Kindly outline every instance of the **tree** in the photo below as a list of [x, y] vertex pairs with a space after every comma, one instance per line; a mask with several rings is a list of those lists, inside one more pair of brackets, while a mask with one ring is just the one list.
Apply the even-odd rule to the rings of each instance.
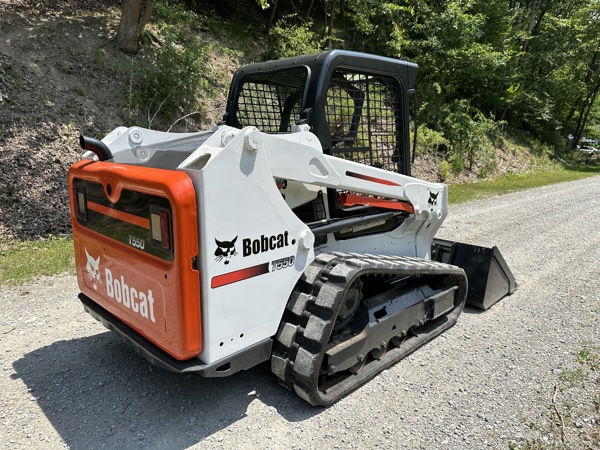
[[270, 4], [265, 0], [258, 0], [260, 6], [264, 9], [266, 9], [270, 7], [271, 11], [270, 10], [269, 18], [267, 24], [265, 28], [265, 33], [266, 31], [267, 35], [274, 21], [276, 12], [277, 12], [278, 0], [271, 0], [271, 4]]
[[139, 39], [142, 32], [151, 15], [154, 0], [123, 0], [122, 15], [115, 41], [118, 49], [129, 54], [136, 54], [139, 50]]

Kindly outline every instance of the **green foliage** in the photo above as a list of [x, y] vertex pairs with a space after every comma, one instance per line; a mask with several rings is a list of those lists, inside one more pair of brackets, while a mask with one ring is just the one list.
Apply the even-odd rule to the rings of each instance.
[[144, 45], [143, 56], [132, 63], [128, 96], [130, 124], [136, 124], [151, 128], [156, 127], [165, 128], [181, 117], [200, 112], [200, 100], [209, 95], [211, 86], [216, 84], [215, 76], [209, 66], [209, 52], [212, 46], [192, 32], [202, 22], [196, 13], [187, 10], [179, 1], [160, 0], [155, 3], [155, 19], [144, 36]]
[[[600, 73], [597, 69], [600, 59], [600, 15], [598, 2], [575, 0], [566, 7], [562, 2], [519, 2], [471, 0], [452, 0], [445, 2], [418, 0], [409, 3], [368, 0], [348, 0], [344, 24], [349, 31], [348, 40], [354, 49], [408, 59], [418, 63], [420, 67], [418, 90], [422, 105], [419, 116], [430, 128], [444, 132], [444, 136], [451, 141], [455, 150], [450, 161], [455, 169], [472, 166], [471, 156], [477, 157], [477, 151], [466, 147], [465, 134], [473, 135], [473, 125], [464, 117], [454, 117], [451, 124], [440, 124], [440, 118], [453, 103], [466, 101], [473, 110], [466, 114], [479, 123], [474, 111], [480, 111], [487, 120], [506, 121], [514, 127], [527, 130], [543, 141], [559, 148], [566, 133], [594, 135], [600, 127], [600, 108], [594, 104], [600, 95]], [[452, 137], [445, 132], [451, 127], [454, 133]]]
[[451, 167], [447, 160], [442, 160], [439, 165], [439, 173], [440, 177], [443, 182], [447, 181], [449, 179]]
[[296, 23], [296, 15], [288, 15], [277, 21], [270, 31], [269, 35], [269, 39], [271, 46], [269, 57], [275, 59], [319, 52], [323, 44], [323, 40], [317, 38], [315, 34], [312, 30], [312, 22], [302, 23]]
[[580, 365], [586, 366], [593, 371], [600, 371], [600, 347], [593, 345], [585, 345], [579, 352], [577, 355], [577, 360]]
[[579, 367], [572, 370], [564, 370], [560, 375], [561, 380], [568, 383], [572, 386], [581, 385], [587, 378], [587, 373], [581, 368]]
[[185, 6], [180, 2], [172, 0], [156, 0], [154, 4], [154, 14], [156, 23], [170, 24], [172, 26], [180, 28], [188, 26], [196, 19], [196, 15], [191, 11], [185, 8]]
[[[398, 56], [406, 53], [407, 48], [410, 43], [408, 32], [415, 13], [415, 8], [410, 5], [403, 4], [399, 2], [364, 0], [348, 0], [345, 20], [347, 21], [348, 39], [354, 49], [387, 56]], [[416, 2], [417, 8], [423, 2]]]
[[258, 5], [263, 9], [267, 9], [270, 7], [269, 0], [256, 0]]
[[[574, 0], [567, 6], [558, 1], [510, 2], [503, 0], [452, 0], [441, 2], [422, 0], [403, 2], [392, 0], [347, 0], [343, 2], [312, 2], [309, 15], [307, 1], [294, 4], [264, 0], [240, 0], [240, 8], [254, 12], [242, 23], [216, 17], [200, 16], [185, 9], [184, 4], [196, 4], [195, 11], [202, 11], [197, 2], [176, 0], [155, 0], [155, 24], [164, 48], [156, 49], [157, 65], [175, 67], [189, 72], [191, 81], [187, 86], [200, 86], [194, 93], [182, 92], [170, 70], [154, 70], [158, 73], [149, 78], [135, 73], [135, 106], [147, 122], [155, 122], [154, 114], [173, 118], [194, 109], [193, 101], [207, 85], [192, 62], [194, 51], [189, 49], [195, 33], [182, 34], [183, 27], [206, 29], [245, 61], [286, 57], [317, 52], [324, 48], [329, 30], [328, 18], [333, 17], [333, 46], [411, 60], [419, 65], [418, 91], [420, 104], [419, 115], [423, 129], [416, 148], [419, 155], [445, 152], [452, 172], [476, 168], [478, 175], [484, 177], [495, 171], [495, 154], [489, 141], [496, 127], [506, 124], [512, 129], [524, 130], [551, 147], [550, 151], [563, 160], [564, 137], [569, 134], [596, 137], [600, 134], [600, 108], [596, 100], [600, 97], [600, 54], [600, 16], [598, 1]], [[256, 26], [256, 16], [269, 20], [271, 13], [275, 13], [275, 24], [266, 38], [260, 36], [263, 26]], [[164, 36], [165, 30], [178, 36], [171, 40]]]
[[439, 153], [445, 154], [451, 144], [442, 133], [434, 130], [424, 125], [418, 126], [417, 139], [417, 144], [416, 153], [420, 155], [428, 153], [435, 155]]
[[[485, 142], [486, 134], [494, 131], [498, 124], [492, 120], [487, 118], [478, 111], [473, 109], [466, 100], [462, 100], [452, 102], [442, 110], [441, 117], [441, 128], [451, 143], [449, 155], [449, 160], [453, 170], [460, 173], [466, 167], [472, 171], [475, 162], [480, 160], [487, 154], [485, 153], [486, 147]], [[490, 164], [489, 159], [485, 164]], [[493, 155], [487, 155], [493, 159]], [[488, 170], [494, 168], [489, 166]]]
[[476, 176], [481, 179], [485, 179], [492, 175], [497, 168], [497, 164], [495, 158], [495, 152], [493, 148], [488, 146], [486, 149], [485, 155], [482, 159], [482, 163], [480, 168]]
[[168, 36], [164, 44], [157, 49], [147, 53], [145, 65], [135, 68], [135, 82], [131, 99], [133, 107], [143, 115], [141, 119], [146, 119], [145, 125], [149, 127], [153, 126], [157, 118], [162, 118], [172, 122], [177, 118], [196, 110], [199, 104], [198, 99], [209, 86], [209, 73], [206, 63], [208, 45], [190, 45], [183, 47], [177, 44], [172, 37]]

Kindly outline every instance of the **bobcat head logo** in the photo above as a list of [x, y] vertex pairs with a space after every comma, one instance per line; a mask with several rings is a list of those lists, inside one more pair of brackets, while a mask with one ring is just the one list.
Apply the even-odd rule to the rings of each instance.
[[436, 193], [430, 192], [430, 196], [428, 202], [431, 206], [433, 206], [437, 204], [437, 200], [439, 193], [439, 192]]
[[229, 264], [231, 257], [238, 254], [235, 249], [235, 243], [237, 239], [237, 235], [232, 241], [220, 241], [215, 239], [216, 245], [217, 243], [217, 248], [214, 253], [216, 262], [224, 261], [225, 265]]
[[87, 259], [86, 267], [87, 273], [87, 277], [93, 284], [94, 290], [97, 290], [98, 285], [102, 284], [100, 277], [99, 266], [100, 260], [100, 256], [94, 259], [88, 252], [86, 247], [85, 251]]

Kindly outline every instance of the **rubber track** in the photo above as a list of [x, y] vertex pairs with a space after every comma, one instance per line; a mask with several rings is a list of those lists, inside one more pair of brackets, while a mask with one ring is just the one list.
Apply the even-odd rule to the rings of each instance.
[[[463, 270], [455, 266], [418, 258], [342, 253], [320, 254], [305, 271], [292, 293], [277, 334], [270, 367], [283, 385], [294, 391], [303, 399], [314, 405], [328, 406], [347, 395], [437, 336], [455, 324], [464, 306], [467, 290], [467, 280]], [[320, 370], [340, 305], [346, 294], [347, 289], [357, 277], [374, 274], [408, 276], [446, 275], [452, 277], [455, 285], [459, 287], [455, 301], [455, 308], [446, 315], [425, 324], [419, 334], [409, 339], [399, 347], [388, 350], [380, 359], [369, 362], [355, 375], [350, 375], [324, 392], [318, 389]]]

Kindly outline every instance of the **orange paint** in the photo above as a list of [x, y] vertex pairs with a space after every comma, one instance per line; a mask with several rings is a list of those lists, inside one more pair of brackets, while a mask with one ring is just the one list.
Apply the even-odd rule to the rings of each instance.
[[404, 211], [414, 215], [414, 209], [411, 203], [394, 200], [382, 199], [354, 194], [342, 193], [339, 197], [340, 204], [345, 207], [359, 206], [368, 206], [394, 210]]
[[[171, 171], [105, 162], [91, 162], [86, 160], [74, 164], [69, 171], [69, 192], [73, 191], [73, 179], [79, 179], [102, 183], [110, 201], [116, 203], [124, 189], [169, 199], [171, 209], [174, 259], [170, 262], [148, 254], [82, 226], [76, 220], [74, 198], [70, 200], [78, 284], [83, 293], [175, 358], [183, 361], [196, 356], [202, 349], [202, 340], [199, 273], [192, 265], [198, 253], [197, 212], [195, 190], [189, 177], [181, 172]], [[88, 201], [88, 209], [149, 229], [148, 220]]]
[[150, 229], [150, 223], [148, 219], [142, 218], [125, 212], [110, 208], [104, 206], [90, 201], [87, 201], [87, 209], [118, 219], [124, 221], [143, 228]]

